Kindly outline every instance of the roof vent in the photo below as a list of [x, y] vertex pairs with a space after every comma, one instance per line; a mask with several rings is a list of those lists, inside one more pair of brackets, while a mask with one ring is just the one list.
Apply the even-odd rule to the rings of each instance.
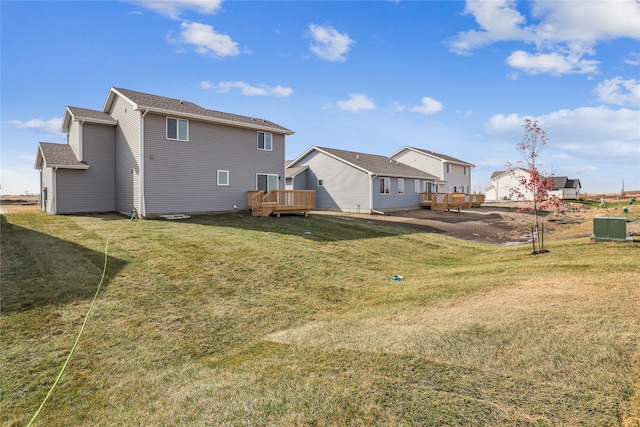
[[390, 160], [390, 164], [394, 163], [393, 162], [393, 160], [392, 159], [388, 159]]
[[356, 160], [360, 160], [359, 155], [360, 154], [356, 154]]
[[181, 98], [179, 101], [180, 104], [184, 104], [184, 102]]

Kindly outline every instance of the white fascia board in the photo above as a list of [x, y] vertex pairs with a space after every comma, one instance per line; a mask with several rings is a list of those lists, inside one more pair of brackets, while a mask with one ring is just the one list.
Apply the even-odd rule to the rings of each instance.
[[353, 167], [370, 175], [376, 175], [374, 172], [367, 169], [365, 169], [360, 166], [354, 164], [340, 157], [336, 156], [317, 147], [313, 147], [318, 151], [321, 152], [343, 163]]
[[313, 146], [306, 150], [301, 154], [289, 163], [290, 164], [285, 167], [291, 167], [293, 166], [299, 161], [308, 155], [312, 151], [317, 149], [317, 147]]
[[389, 156], [387, 157], [392, 158], [402, 152], [406, 150], [417, 151], [412, 147], [406, 146], [393, 153]]
[[47, 167], [62, 169], [70, 169], [81, 170], [85, 170], [89, 168], [89, 165], [83, 165], [85, 164], [79, 165], [67, 165], [49, 164], [45, 164], [46, 168]]

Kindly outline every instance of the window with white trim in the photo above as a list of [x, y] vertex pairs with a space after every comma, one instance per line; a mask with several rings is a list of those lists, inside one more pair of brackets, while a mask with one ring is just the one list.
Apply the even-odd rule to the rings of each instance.
[[386, 177], [382, 177], [379, 179], [380, 185], [380, 194], [390, 194], [390, 178]]
[[419, 194], [420, 192], [420, 180], [418, 179], [414, 179], [414, 194]]
[[318, 179], [317, 181], [317, 185], [318, 187], [322, 187], [323, 185], [323, 181], [322, 179]]
[[220, 186], [228, 186], [229, 184], [229, 171], [227, 170], [218, 170], [217, 173], [217, 185]]
[[170, 140], [188, 141], [189, 133], [189, 124], [188, 120], [168, 117], [166, 119], [166, 138]]
[[464, 166], [464, 172], [463, 170], [464, 175], [467, 175], [468, 169], [468, 167]]
[[447, 163], [446, 166], [446, 172], [449, 173], [451, 172], [451, 164]]
[[404, 195], [404, 179], [402, 178], [398, 178], [398, 195]]
[[271, 133], [261, 132], [257, 132], [257, 149], [260, 150], [268, 151], [272, 151], [272, 135]]

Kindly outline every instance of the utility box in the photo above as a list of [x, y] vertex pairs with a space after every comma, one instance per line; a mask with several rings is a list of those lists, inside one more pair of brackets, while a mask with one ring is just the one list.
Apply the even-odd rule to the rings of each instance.
[[626, 218], [622, 217], [593, 217], [593, 233], [591, 237], [592, 241], [601, 242], [628, 242], [634, 238], [626, 236]]

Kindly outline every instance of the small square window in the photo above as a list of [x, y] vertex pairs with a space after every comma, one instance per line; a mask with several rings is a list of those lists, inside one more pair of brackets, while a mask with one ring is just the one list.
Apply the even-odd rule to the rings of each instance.
[[183, 119], [179, 119], [167, 117], [166, 122], [166, 138], [172, 140], [184, 141], [188, 141], [188, 121]]
[[217, 173], [217, 185], [220, 186], [228, 186], [229, 184], [229, 171], [227, 170], [218, 170]]
[[320, 187], [324, 186], [323, 185], [323, 181], [322, 179], [318, 179], [317, 184]]
[[257, 135], [257, 149], [260, 150], [268, 151], [272, 151], [272, 133], [258, 132]]

